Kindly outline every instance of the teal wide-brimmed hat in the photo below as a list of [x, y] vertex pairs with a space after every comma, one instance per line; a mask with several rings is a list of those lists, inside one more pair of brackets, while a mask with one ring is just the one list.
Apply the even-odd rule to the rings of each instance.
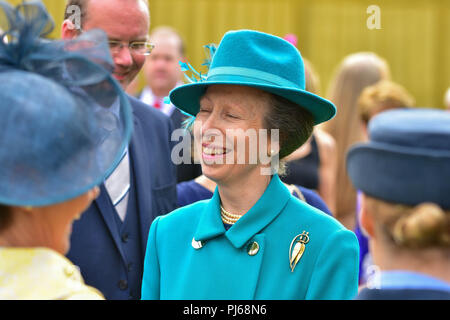
[[324, 122], [334, 117], [336, 113], [336, 107], [329, 101], [305, 90], [305, 77], [303, 60], [299, 51], [289, 42], [281, 38], [261, 32], [249, 30], [228, 31], [224, 36], [213, 56], [207, 76], [200, 76], [200, 81], [180, 86], [170, 92], [170, 100], [177, 108], [192, 116], [196, 116], [199, 109], [199, 101], [208, 86], [216, 84], [227, 84], [253, 87], [285, 98], [307, 110], [312, 114], [315, 125]]

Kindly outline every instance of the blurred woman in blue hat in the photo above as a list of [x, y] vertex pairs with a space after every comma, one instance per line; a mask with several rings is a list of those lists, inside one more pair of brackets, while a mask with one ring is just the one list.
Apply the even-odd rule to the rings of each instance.
[[298, 50], [288, 42], [278, 37], [251, 30], [226, 32], [217, 50], [209, 47], [213, 55], [207, 76], [197, 73], [198, 81], [178, 87], [170, 93], [171, 102], [184, 112], [194, 117], [193, 129], [196, 147], [204, 175], [215, 182], [217, 186], [211, 199], [197, 202], [156, 219], [151, 226], [144, 265], [142, 299], [351, 299], [356, 295], [358, 278], [358, 245], [355, 235], [333, 218], [293, 196], [278, 176], [279, 161], [301, 146], [310, 136], [314, 125], [328, 120], [335, 115], [336, 109], [332, 103], [306, 91], [303, 62]]
[[[70, 244], [71, 225], [99, 194], [97, 186], [119, 161], [131, 134], [130, 108], [119, 86], [111, 76], [112, 63], [105, 34], [101, 30], [88, 32], [77, 40], [68, 42], [54, 42], [40, 38], [49, 34], [53, 28], [53, 23], [42, 3], [36, 0], [14, 7], [0, 0], [0, 26], [3, 30], [0, 41], [0, 299], [102, 299], [103, 295], [96, 289], [85, 285], [79, 270], [63, 255], [68, 251]], [[97, 95], [97, 87], [102, 87], [108, 94]]]
[[347, 168], [351, 179], [356, 188], [363, 192], [361, 208], [360, 224], [365, 233], [369, 236], [369, 245], [374, 264], [367, 280], [366, 287], [358, 294], [358, 299], [446, 299], [450, 299], [450, 121], [450, 114], [441, 110], [419, 109], [402, 109], [383, 112], [372, 119], [369, 123], [370, 142], [354, 145], [347, 154]]

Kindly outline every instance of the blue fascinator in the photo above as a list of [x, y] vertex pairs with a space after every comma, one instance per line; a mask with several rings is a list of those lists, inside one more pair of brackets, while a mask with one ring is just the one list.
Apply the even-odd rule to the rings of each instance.
[[7, 205], [24, 206], [42, 206], [65, 201], [80, 195], [102, 182], [116, 167], [130, 139], [132, 130], [131, 111], [128, 100], [120, 86], [111, 75], [114, 66], [109, 50], [105, 33], [100, 30], [89, 31], [72, 41], [51, 41], [43, 38], [51, 32], [54, 26], [53, 22], [41, 1], [32, 1], [13, 7], [4, 1], [0, 2], [0, 44], [0, 203]]

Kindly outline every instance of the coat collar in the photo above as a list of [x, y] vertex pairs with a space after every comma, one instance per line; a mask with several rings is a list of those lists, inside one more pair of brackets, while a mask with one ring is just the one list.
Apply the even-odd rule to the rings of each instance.
[[218, 236], [224, 234], [234, 247], [240, 248], [249, 241], [252, 237], [263, 229], [279, 215], [291, 196], [291, 194], [281, 181], [278, 175], [274, 175], [265, 191], [261, 197], [251, 209], [245, 214], [227, 231], [226, 231], [220, 216], [220, 196], [217, 187], [212, 198], [207, 203], [201, 215], [194, 237], [198, 241], [205, 241]]

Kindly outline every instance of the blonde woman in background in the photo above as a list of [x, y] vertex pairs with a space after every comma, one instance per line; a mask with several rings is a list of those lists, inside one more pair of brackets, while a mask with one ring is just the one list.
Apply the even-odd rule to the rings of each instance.
[[371, 118], [384, 111], [401, 108], [410, 108], [415, 106], [415, 100], [405, 88], [399, 84], [388, 80], [381, 80], [375, 84], [364, 89], [359, 97], [357, 105], [359, 115], [362, 122], [364, 139], [368, 141], [367, 128], [368, 124]]
[[363, 140], [363, 132], [357, 110], [357, 101], [361, 93], [365, 87], [372, 85], [381, 80], [390, 78], [390, 71], [387, 62], [374, 53], [370, 52], [359, 52], [346, 57], [338, 67], [330, 84], [327, 96], [336, 106], [338, 111], [336, 117], [320, 127], [336, 139], [337, 155], [336, 200], [335, 217], [349, 229], [354, 229], [356, 198], [356, 191], [351, 184], [346, 171], [345, 156], [348, 149], [352, 144]]
[[[370, 119], [380, 113], [389, 109], [410, 108], [416, 105], [413, 97], [409, 94], [405, 88], [398, 84], [388, 80], [382, 80], [371, 86], [365, 88], [358, 100], [358, 112], [363, 129], [364, 140], [368, 140], [368, 135], [367, 130]], [[354, 230], [359, 242], [360, 248], [360, 271], [359, 280], [361, 286], [365, 283], [372, 267], [372, 258], [368, 249], [368, 239], [361, 229], [359, 221], [360, 216], [361, 192], [358, 190], [357, 197], [356, 217], [355, 222], [356, 226]]]
[[400, 109], [383, 112], [372, 119], [369, 125], [370, 142], [355, 145], [348, 153], [347, 164], [349, 175], [355, 187], [363, 192], [361, 216], [360, 220], [362, 228], [369, 237], [370, 250], [376, 267], [372, 267], [372, 274], [367, 283], [367, 287], [360, 291], [357, 299], [450, 299], [450, 197], [450, 179], [450, 114], [441, 110], [419, 109]]
[[[282, 181], [291, 184], [299, 185], [316, 190], [321, 197], [325, 202], [332, 213], [336, 212], [336, 185], [337, 163], [337, 152], [335, 139], [329, 134], [320, 128], [320, 125], [314, 128], [313, 134], [306, 143], [286, 158], [286, 175], [281, 177]], [[306, 91], [320, 95], [320, 79], [311, 62], [307, 59], [303, 57], [305, 72], [305, 87]]]

